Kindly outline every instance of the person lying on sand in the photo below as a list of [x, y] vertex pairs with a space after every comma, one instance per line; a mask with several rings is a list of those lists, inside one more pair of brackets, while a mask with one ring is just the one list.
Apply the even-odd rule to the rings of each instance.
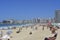
[[53, 37], [49, 37], [48, 39], [47, 37], [43, 40], [55, 40], [57, 36], [57, 35], [56, 33]]
[[51, 29], [51, 33], [48, 38], [47, 36], [44, 40], [56, 40], [57, 36], [56, 28], [52, 27]]

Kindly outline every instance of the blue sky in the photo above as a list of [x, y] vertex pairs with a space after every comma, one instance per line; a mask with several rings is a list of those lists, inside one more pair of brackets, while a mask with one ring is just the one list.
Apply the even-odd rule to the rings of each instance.
[[60, 8], [60, 0], [0, 0], [0, 21], [6, 19], [13, 19], [20, 20], [27, 19], [38, 18], [36, 17], [43, 18], [47, 18], [52, 17], [53, 18], [55, 14], [55, 10], [59, 10]]

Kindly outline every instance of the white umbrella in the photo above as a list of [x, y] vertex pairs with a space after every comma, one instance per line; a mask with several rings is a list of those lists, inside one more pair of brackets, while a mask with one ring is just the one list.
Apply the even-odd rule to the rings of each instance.
[[10, 38], [10, 36], [6, 35], [1, 38], [7, 39], [5, 38]]

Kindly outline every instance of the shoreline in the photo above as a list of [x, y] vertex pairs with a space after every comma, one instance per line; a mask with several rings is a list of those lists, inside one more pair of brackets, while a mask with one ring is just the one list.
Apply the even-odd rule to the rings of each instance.
[[[48, 27], [48, 30], [46, 26], [45, 26], [43, 31], [43, 26], [39, 24], [36, 24], [34, 25], [31, 26], [31, 25], [24, 27], [18, 27], [15, 29], [11, 29], [12, 33], [8, 36], [11, 38], [8, 39], [13, 40], [45, 40], [43, 39], [51, 33]], [[6, 32], [9, 30], [0, 30], [0, 33], [2, 31], [3, 32], [3, 36], [8, 34]], [[58, 29], [58, 35], [56, 40], [59, 40], [60, 38], [60, 31], [59, 33], [60, 29]], [[32, 32], [32, 34], [29, 33]], [[36, 29], [36, 27], [37, 27], [37, 28]], [[20, 30], [20, 31], [19, 32], [19, 30]], [[5, 40], [5, 39], [4, 38], [4, 40]]]
[[23, 25], [18, 25], [6, 26], [2, 26], [1, 25], [0, 30], [6, 29], [4, 30], [12, 29], [14, 27], [19, 28], [17, 27], [21, 27], [25, 26], [23, 27], [35, 25], [33, 24], [21, 24]]

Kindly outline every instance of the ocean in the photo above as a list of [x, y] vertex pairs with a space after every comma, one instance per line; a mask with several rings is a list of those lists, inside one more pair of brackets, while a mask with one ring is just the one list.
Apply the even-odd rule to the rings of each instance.
[[20, 27], [25, 26], [34, 25], [31, 23], [29, 24], [0, 24], [0, 29], [7, 29], [9, 26], [9, 28], [16, 27]]
[[26, 26], [30, 25], [34, 25], [31, 23], [30, 24], [0, 24], [0, 27], [4, 27], [13, 26], [23, 26], [21, 25], [25, 26], [26, 25]]

